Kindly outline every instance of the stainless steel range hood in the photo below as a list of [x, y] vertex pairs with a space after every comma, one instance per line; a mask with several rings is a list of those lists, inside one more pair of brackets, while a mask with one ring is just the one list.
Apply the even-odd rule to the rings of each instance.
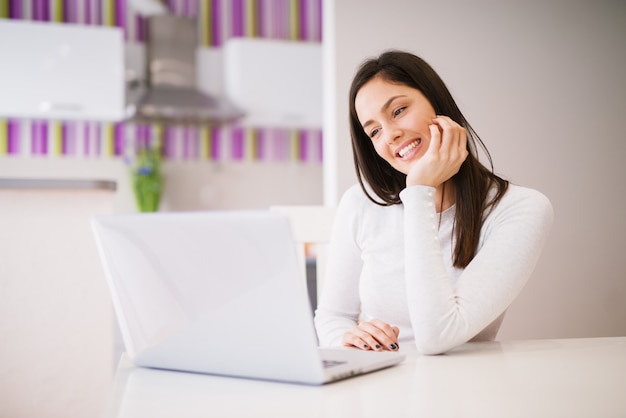
[[148, 18], [148, 41], [146, 47], [147, 68], [146, 80], [147, 84], [145, 92], [136, 103], [129, 105], [129, 117], [135, 121], [174, 123], [197, 123], [218, 124], [232, 122], [244, 114], [225, 98], [211, 96], [197, 89], [196, 84], [196, 64], [197, 32], [195, 20], [171, 15], [156, 15]]

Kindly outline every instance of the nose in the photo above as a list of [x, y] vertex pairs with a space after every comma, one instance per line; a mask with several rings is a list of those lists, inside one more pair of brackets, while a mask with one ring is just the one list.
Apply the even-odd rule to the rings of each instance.
[[393, 144], [396, 140], [402, 136], [402, 130], [398, 128], [399, 127], [393, 125], [389, 125], [386, 130], [384, 128], [383, 132], [386, 132], [385, 141], [388, 144]]

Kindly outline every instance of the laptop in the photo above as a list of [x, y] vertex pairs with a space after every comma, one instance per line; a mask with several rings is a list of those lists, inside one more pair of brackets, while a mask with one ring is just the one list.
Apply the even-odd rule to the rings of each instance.
[[221, 211], [98, 215], [92, 218], [92, 227], [107, 279], [126, 352], [135, 365], [143, 367], [307, 384], [323, 384], [392, 366], [404, 360], [404, 354], [397, 352], [377, 352], [346, 348], [322, 349], [318, 347], [305, 280], [301, 275], [288, 220], [285, 215], [263, 210], [225, 210]]

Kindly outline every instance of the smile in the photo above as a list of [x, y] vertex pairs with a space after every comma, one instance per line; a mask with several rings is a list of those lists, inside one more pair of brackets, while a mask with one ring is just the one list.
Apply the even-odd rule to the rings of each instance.
[[402, 158], [415, 148], [421, 143], [421, 139], [415, 140], [417, 141], [412, 142], [404, 147], [399, 151], [397, 155], [401, 158]]

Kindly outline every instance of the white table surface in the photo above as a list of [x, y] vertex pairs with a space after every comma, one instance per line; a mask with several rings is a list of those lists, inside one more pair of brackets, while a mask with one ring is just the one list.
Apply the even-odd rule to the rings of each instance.
[[422, 356], [407, 348], [407, 358], [401, 365], [366, 375], [319, 387], [137, 368], [124, 355], [118, 368], [109, 403], [103, 417], [391, 417], [525, 417], [582, 417], [587, 418], [626, 417], [626, 337], [603, 338], [515, 341], [466, 344], [445, 355], [435, 356]]

